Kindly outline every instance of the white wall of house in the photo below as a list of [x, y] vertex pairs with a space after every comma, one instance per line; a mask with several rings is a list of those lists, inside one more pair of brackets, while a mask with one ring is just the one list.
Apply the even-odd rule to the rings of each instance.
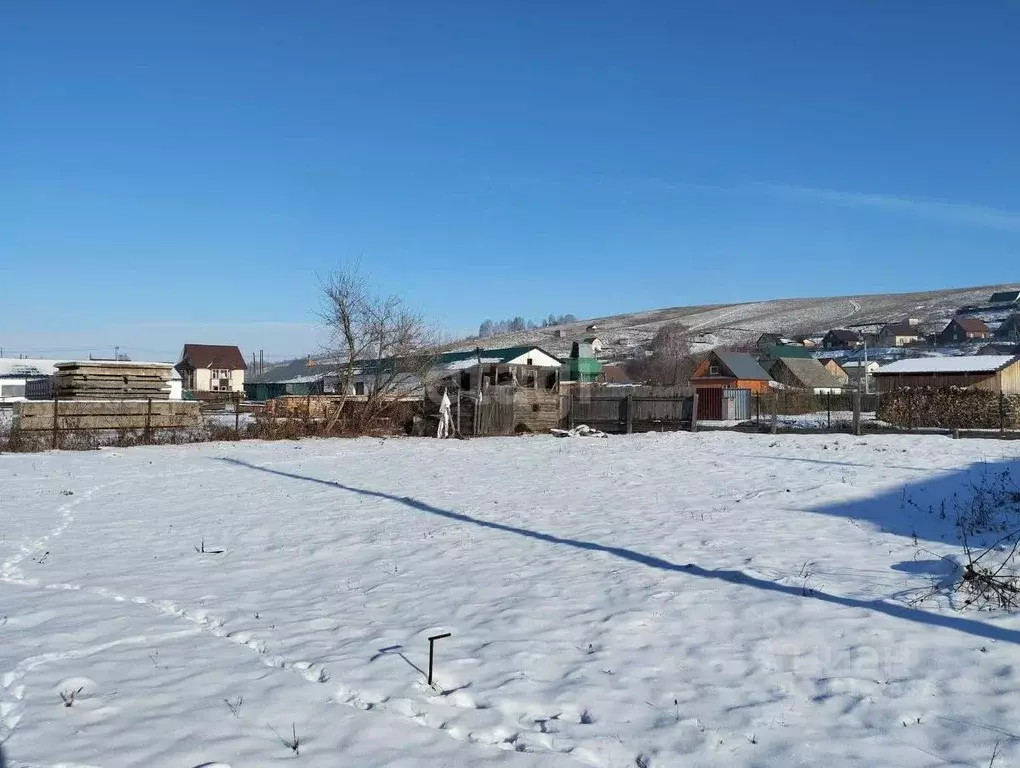
[[[222, 369], [218, 370], [201, 368], [194, 371], [189, 377], [189, 381], [185, 382], [185, 387], [193, 391], [204, 392], [215, 392], [219, 391], [230, 392], [244, 392], [244, 369], [232, 370]], [[227, 381], [227, 385], [220, 385], [223, 380]]]

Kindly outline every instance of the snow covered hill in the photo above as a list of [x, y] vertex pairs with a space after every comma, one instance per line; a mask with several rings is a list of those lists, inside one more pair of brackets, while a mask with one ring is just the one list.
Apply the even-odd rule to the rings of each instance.
[[[992, 293], [1011, 286], [986, 286], [980, 287], [927, 292], [798, 299], [781, 299], [743, 304], [682, 307], [589, 319], [573, 324], [492, 337], [484, 340], [486, 348], [537, 344], [556, 354], [568, 354], [571, 342], [593, 334], [586, 330], [591, 324], [597, 326], [596, 334], [608, 345], [607, 356], [626, 354], [628, 350], [647, 342], [662, 324], [679, 321], [694, 330], [703, 348], [754, 341], [761, 333], [770, 332], [788, 335], [811, 334], [820, 336], [830, 329], [851, 325], [882, 324], [910, 317], [920, 319], [926, 331], [941, 330], [958, 309], [964, 306], [985, 303]], [[475, 340], [466, 340], [457, 349], [471, 349], [479, 343]]]
[[[811, 766], [971, 766], [1016, 765], [1020, 755], [1020, 617], [910, 604], [916, 592], [949, 575], [961, 551], [950, 521], [924, 511], [985, 475], [1020, 466], [1020, 444], [923, 436], [764, 436], [686, 432], [576, 441], [543, 437], [448, 441], [402, 439], [312, 440], [299, 443], [234, 443], [0, 456], [0, 740], [8, 768], [167, 766], [329, 766], [567, 768]], [[426, 685], [429, 635], [453, 633], [437, 643], [434, 687]]]

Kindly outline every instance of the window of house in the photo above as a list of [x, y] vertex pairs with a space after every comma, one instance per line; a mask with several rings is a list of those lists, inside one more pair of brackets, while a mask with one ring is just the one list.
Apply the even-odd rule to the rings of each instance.
[[709, 375], [714, 376], [719, 375], [720, 371], [718, 365], [712, 365], [709, 369]]
[[529, 366], [533, 365], [533, 359], [529, 357], [529, 358], [526, 359], [526, 364]]

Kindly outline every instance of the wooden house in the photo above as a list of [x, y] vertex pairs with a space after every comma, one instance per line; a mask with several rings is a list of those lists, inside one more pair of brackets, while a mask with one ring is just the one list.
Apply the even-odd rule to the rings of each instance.
[[1020, 313], [1014, 313], [1005, 319], [995, 331], [994, 335], [995, 339], [1010, 342], [1020, 342]]
[[980, 390], [1013, 395], [1020, 394], [1020, 357], [1009, 356], [975, 355], [970, 356], [923, 358], [901, 360], [879, 368], [872, 376], [878, 392], [889, 392], [908, 387], [912, 388], [931, 387], [939, 388], [950, 387]]
[[842, 385], [846, 385], [849, 380], [849, 375], [846, 371], [835, 358], [822, 358], [818, 360], [826, 370]]
[[937, 337], [937, 343], [944, 344], [962, 343], [973, 340], [986, 339], [992, 337], [992, 332], [984, 321], [978, 318], [968, 317], [954, 317], [945, 328]]
[[754, 392], [766, 392], [769, 388], [770, 377], [752, 356], [742, 353], [713, 350], [697, 368], [691, 378], [691, 385], [698, 388], [725, 388], [748, 389]]
[[891, 323], [884, 326], [880, 332], [878, 338], [879, 345], [889, 347], [899, 347], [918, 342], [921, 338], [921, 329], [916, 321], [908, 320], [903, 322]]
[[858, 332], [847, 329], [831, 329], [825, 335], [822, 340], [822, 347], [827, 350], [838, 349], [855, 349], [861, 346], [863, 340], [861, 336]]

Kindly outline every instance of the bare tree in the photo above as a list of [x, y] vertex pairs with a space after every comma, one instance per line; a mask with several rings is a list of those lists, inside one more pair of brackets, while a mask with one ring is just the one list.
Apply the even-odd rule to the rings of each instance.
[[408, 306], [403, 299], [393, 294], [384, 296], [375, 293], [358, 264], [354, 263], [334, 271], [321, 283], [322, 303], [319, 314], [330, 333], [327, 355], [337, 366], [339, 402], [330, 418], [327, 431], [334, 429], [354, 389], [354, 379], [363, 379], [366, 400], [363, 410], [366, 423], [380, 414], [399, 394], [409, 394], [421, 386], [434, 363], [439, 344], [439, 335], [420, 312]]
[[656, 386], [675, 386], [687, 384], [699, 361], [692, 351], [689, 329], [680, 323], [670, 323], [661, 326], [649, 344], [647, 353], [642, 357], [632, 360], [628, 368], [629, 376]]

